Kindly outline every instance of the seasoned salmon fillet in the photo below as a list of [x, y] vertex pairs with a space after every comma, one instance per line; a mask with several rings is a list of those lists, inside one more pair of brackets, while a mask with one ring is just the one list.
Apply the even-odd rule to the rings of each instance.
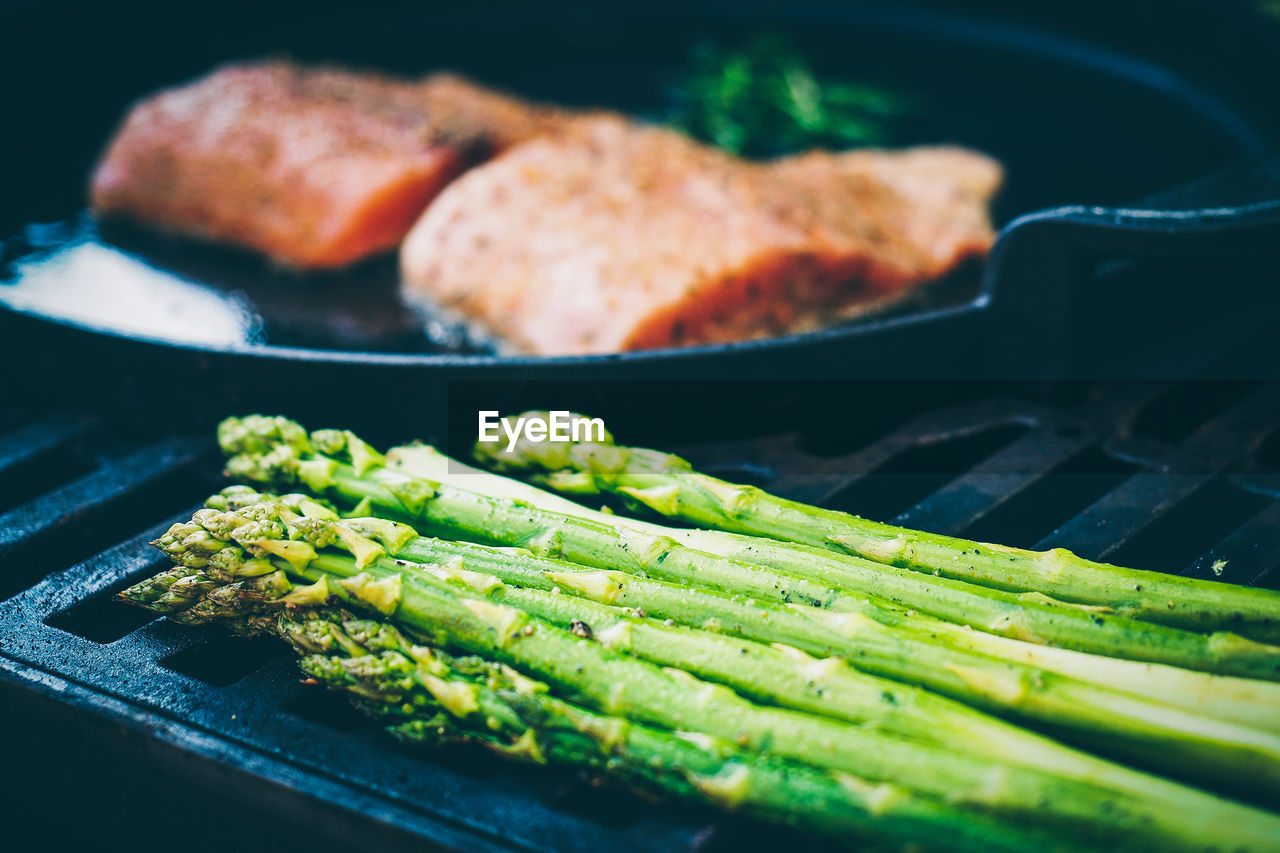
[[445, 184], [473, 162], [547, 129], [559, 120], [560, 111], [529, 105], [447, 74], [414, 81], [336, 69], [303, 67], [283, 61], [228, 66], [188, 85], [161, 92], [135, 105], [112, 141], [91, 181], [91, 203], [102, 215], [126, 217], [171, 231], [260, 251], [282, 264], [302, 268], [337, 267], [397, 246], [420, 213]]
[[401, 247], [404, 290], [410, 298], [461, 316], [515, 350], [548, 355], [574, 355], [734, 341], [810, 329], [898, 297], [915, 286], [943, 275], [967, 258], [985, 253], [995, 239], [987, 208], [1002, 176], [996, 162], [960, 148], [923, 148], [900, 151], [817, 152], [764, 163], [747, 162], [664, 129], [599, 116], [521, 144], [451, 183], [425, 212]]

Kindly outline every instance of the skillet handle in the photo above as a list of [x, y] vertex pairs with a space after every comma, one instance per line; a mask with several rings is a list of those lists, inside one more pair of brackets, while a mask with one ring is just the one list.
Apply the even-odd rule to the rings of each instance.
[[1055, 373], [1080, 326], [1090, 321], [1074, 309], [1087, 297], [1085, 283], [1079, 280], [1082, 258], [1096, 262], [1108, 259], [1245, 258], [1280, 252], [1280, 155], [1269, 155], [1147, 199], [1135, 207], [1067, 206], [1035, 212], [1015, 219], [1002, 230], [988, 258], [983, 294], [1006, 346], [1014, 346], [1036, 360], [1044, 374]]
[[1274, 247], [1280, 224], [1280, 155], [1273, 155], [1216, 174], [1171, 191], [1152, 196], [1135, 207], [1067, 206], [1029, 214], [1012, 221], [1001, 233], [998, 244], [1031, 236], [1073, 243], [1078, 249], [1095, 249], [1130, 258], [1216, 256], [1221, 252], [1265, 251]]

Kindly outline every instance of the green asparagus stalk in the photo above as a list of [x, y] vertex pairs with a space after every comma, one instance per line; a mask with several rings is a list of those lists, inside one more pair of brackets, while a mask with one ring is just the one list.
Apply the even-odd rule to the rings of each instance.
[[[849, 616], [873, 615], [873, 619], [845, 620], [841, 624], [862, 626], [841, 648], [859, 668], [907, 681], [932, 676], [924, 685], [991, 710], [1008, 710], [1050, 725], [1119, 732], [1120, 746], [1138, 744], [1145, 756], [1166, 766], [1189, 753], [1211, 766], [1229, 768], [1239, 762], [1254, 766], [1265, 778], [1275, 762], [1275, 748], [1261, 731], [1245, 730], [1243, 726], [1217, 726], [1202, 717], [1181, 712], [1174, 725], [1165, 720], [1174, 709], [1136, 697], [1100, 692], [1101, 701], [1090, 704], [1079, 701], [1091, 691], [1088, 686], [1022, 665], [1001, 665], [980, 654], [961, 654], [957, 670], [931, 666], [919, 673], [920, 662], [938, 654], [932, 637], [900, 637], [877, 630], [874, 616], [892, 612], [871, 602], [846, 599], [846, 605], [861, 603], [869, 609]], [[558, 525], [563, 516], [545, 517], [533, 508], [444, 488], [409, 476], [394, 479], [368, 449], [358, 451], [367, 476], [356, 475], [355, 454], [351, 466], [309, 454], [300, 462], [294, 449], [276, 443], [276, 460], [260, 455], [239, 455], [238, 464], [272, 478], [288, 478], [292, 470], [306, 470], [313, 481], [323, 476], [325, 484], [348, 482], [348, 501], [354, 492], [376, 505], [429, 516], [436, 524], [460, 526], [473, 534], [548, 549], [557, 548], [572, 560], [597, 565], [622, 565], [633, 574], [653, 573], [699, 585], [708, 571], [740, 567], [685, 549], [684, 555], [694, 562], [660, 558], [660, 553], [637, 548], [607, 525], [583, 523]], [[908, 644], [918, 660], [902, 661], [899, 652], [871, 657], [866, 648], [872, 636], [891, 641], [893, 649]], [[973, 676], [996, 670], [1001, 690]], [[1040, 690], [1009, 689], [1012, 684], [1048, 684], [1047, 696]], [[407, 507], [392, 489], [412, 494], [416, 507]], [[353, 440], [329, 435], [322, 440], [332, 445]], [[1075, 693], [1073, 702], [1060, 701], [1063, 693]], [[1182, 743], [1178, 752], [1167, 749], [1167, 743]], [[502, 525], [514, 526], [515, 538]], [[1139, 722], [1129, 718], [1140, 710]], [[945, 649], [954, 658], [957, 649]]]
[[666, 732], [589, 711], [548, 695], [547, 686], [480, 658], [459, 659], [411, 642], [395, 629], [380, 623], [293, 615], [281, 620], [281, 633], [300, 651], [303, 671], [323, 685], [359, 696], [385, 719], [396, 721], [391, 730], [405, 741], [434, 743], [444, 738], [476, 740], [510, 756], [538, 763], [554, 763], [610, 775], [638, 788], [747, 813], [776, 822], [819, 830], [848, 845], [891, 845], [895, 849], [918, 846], [977, 851], [1023, 851], [1033, 844], [1052, 850], [1069, 846], [1062, 838], [976, 816], [888, 783], [874, 783], [841, 773], [825, 772], [735, 748], [731, 743], [694, 733]]
[[580, 570], [571, 565], [478, 546], [417, 539], [396, 554], [425, 562], [396, 561], [405, 573], [425, 573], [460, 587], [465, 593], [514, 607], [539, 618], [660, 665], [683, 669], [770, 703], [857, 723], [873, 724], [880, 730], [954, 749], [1084, 778], [1100, 777], [1114, 767], [935, 694], [858, 671], [839, 658], [816, 659], [794, 648], [733, 639], [726, 635], [667, 623], [646, 616], [644, 609], [619, 607], [557, 593], [574, 588], [571, 582], [557, 587], [556, 580]]
[[[539, 763], [551, 762], [607, 774], [642, 790], [673, 795], [832, 835], [849, 844], [883, 843], [897, 849], [921, 844], [965, 850], [1024, 850], [1029, 843], [1064, 850], [1072, 849], [1062, 837], [975, 815], [887, 783], [870, 783], [845, 773], [827, 772], [735, 749], [731, 744], [695, 733], [669, 733], [594, 714], [547, 695], [546, 687], [505, 668], [477, 658], [458, 659], [410, 642], [392, 626], [311, 607], [290, 611], [270, 605], [317, 600], [316, 590], [307, 588], [277, 597], [253, 593], [239, 581], [226, 583], [198, 569], [207, 587], [209, 621], [236, 628], [245, 616], [256, 616], [259, 633], [276, 633], [288, 640], [302, 656], [303, 673], [333, 689], [344, 690], [363, 700], [361, 706], [394, 723], [389, 728], [401, 739], [417, 743], [462, 740], [478, 741], [505, 755]], [[154, 609], [158, 603], [129, 593], [122, 599]], [[334, 590], [325, 587], [319, 601]]]
[[751, 600], [610, 571], [562, 572], [550, 576], [568, 592], [615, 605], [641, 607], [651, 615], [765, 642], [781, 643], [817, 655], [841, 655], [857, 669], [921, 686], [989, 711], [1009, 715], [1056, 732], [1071, 732], [1087, 737], [1105, 733], [1105, 748], [1175, 772], [1193, 764], [1205, 779], [1229, 786], [1246, 772], [1267, 790], [1280, 791], [1280, 740], [1275, 733], [1189, 713], [1140, 696], [1107, 689], [1023, 665], [998, 660], [937, 642], [933, 635], [893, 630], [860, 614], [834, 614], [797, 604], [773, 611]]
[[[581, 493], [608, 492], [626, 496], [664, 515], [724, 530], [804, 544], [950, 578], [959, 578], [996, 589], [1044, 593], [1063, 600], [1106, 606], [1125, 616], [1197, 631], [1232, 630], [1266, 641], [1280, 641], [1280, 596], [1272, 591], [1127, 568], [1085, 560], [1063, 549], [1036, 552], [906, 529], [780, 498], [754, 487], [734, 484], [699, 473], [684, 459], [657, 451], [619, 446], [606, 434], [604, 442], [592, 443], [519, 441], [511, 451], [499, 444], [477, 444], [476, 454], [489, 465], [505, 470], [531, 472], [550, 488]], [[524, 419], [547, 419], [546, 413], [530, 412]]]
[[[235, 514], [204, 510], [193, 519], [215, 539], [234, 542], [296, 576], [322, 581], [335, 577], [346, 595], [439, 643], [447, 643], [529, 669], [580, 699], [609, 713], [623, 713], [668, 729], [691, 728], [815, 765], [896, 781], [923, 792], [1007, 814], [1041, 813], [1041, 818], [1114, 839], [1168, 834], [1167, 842], [1194, 837], [1208, 810], [1227, 808], [1247, 847], [1280, 835], [1280, 820], [1182, 788], [1196, 803], [1196, 819], [1181, 827], [1190, 808], [1150, 807], [1145, 798], [1003, 764], [974, 761], [961, 755], [807, 715], [752, 705], [728, 690], [608, 650], [511, 607], [476, 597], [460, 596], [446, 585], [408, 574], [378, 551], [381, 546], [331, 521], [280, 513], [279, 521], [267, 525], [262, 505]], [[351, 555], [333, 555], [331, 546], [340, 543]], [[286, 539], [285, 530], [301, 539]]]
[[[356, 519], [342, 524], [379, 534], [395, 547], [396, 554], [451, 565], [462, 559], [469, 566], [527, 585], [544, 587], [549, 580], [574, 593], [643, 609], [654, 616], [724, 629], [765, 642], [780, 642], [816, 654], [845, 654], [857, 667], [925, 686], [976, 705], [1007, 712], [1061, 728], [1070, 726], [1085, 734], [1101, 730], [1118, 733], [1121, 742], [1139, 748], [1143, 757], [1176, 767], [1192, 760], [1228, 781], [1244, 767], [1270, 785], [1279, 785], [1280, 739], [1239, 726], [1222, 726], [1139, 697], [1091, 688], [1077, 682], [938, 645], [934, 637], [889, 630], [868, 618], [854, 620], [799, 605], [773, 613], [755, 603], [615, 573], [583, 572], [569, 565], [476, 545], [450, 545], [414, 537], [407, 526]], [[265, 497], [248, 490], [232, 489], [229, 497], [251, 506]], [[574, 609], [558, 617], [546, 607], [540, 614], [562, 623], [573, 620]], [[339, 572], [351, 575], [359, 570], [348, 557]]]
[[[1076, 681], [1090, 683], [1149, 699], [1199, 716], [1210, 717], [1258, 729], [1280, 733], [1280, 722], [1273, 709], [1280, 705], [1280, 684], [1215, 676], [1176, 668], [1138, 663], [1044, 647], [969, 630], [921, 614], [868, 606], [863, 612], [883, 624], [912, 631], [930, 642], [940, 642], [1027, 667], [1028, 678], [1039, 678], [1038, 668], [1069, 676]], [[546, 578], [556, 572], [573, 571], [575, 565], [537, 557], [528, 552], [418, 537], [408, 525], [399, 525], [392, 537], [388, 522], [352, 519], [345, 523], [356, 525], [361, 532], [372, 533], [375, 525], [394, 556], [417, 562], [447, 565], [461, 560], [469, 567], [517, 585], [542, 589], [554, 588]], [[248, 505], [274, 499], [244, 487], [232, 487], [211, 499], [221, 508]], [[667, 662], [688, 669], [686, 664]], [[844, 653], [857, 651], [851, 645]]]
[[[1273, 710], [1280, 705], [1280, 684], [1204, 673], [1166, 665], [1139, 662], [1067, 650], [996, 635], [920, 615], [925, 612], [904, 602], [891, 590], [885, 589], [885, 598], [906, 608], [908, 622], [953, 645], [1153, 699], [1191, 712], [1280, 733], [1280, 717]], [[389, 466], [408, 474], [535, 506], [554, 513], [577, 516], [629, 530], [672, 539], [692, 548], [726, 557], [804, 572], [816, 553], [822, 563], [857, 559], [803, 546], [718, 531], [664, 527], [649, 522], [607, 514], [564, 499], [526, 483], [473, 468], [422, 444], [393, 448], [387, 455]], [[887, 624], [903, 625], [902, 612], [880, 607], [875, 618]], [[928, 576], [876, 564], [878, 571], [907, 573], [929, 580]]]
[[[780, 600], [863, 612], [869, 599], [842, 593], [839, 588], [797, 574], [697, 551], [668, 538], [492, 498], [388, 469], [382, 456], [351, 433], [322, 430], [307, 436], [296, 423], [282, 428], [280, 418], [253, 417], [223, 421], [219, 435], [231, 474], [274, 485], [304, 484], [311, 489], [362, 508], [414, 519], [505, 544], [519, 544], [584, 564], [644, 573]], [[1245, 677], [1280, 679], [1280, 650], [1225, 632], [1210, 636], [1074, 608], [1023, 601], [1015, 611], [995, 614], [975, 626], [1014, 634], [1017, 638], [1044, 642], [1047, 634], [1074, 649]]]
[[140, 582], [119, 593], [118, 598], [163, 614], [172, 614], [190, 608], [217, 583], [201, 570], [178, 565]]
[[[579, 600], [539, 589], [505, 585], [494, 576], [502, 573], [523, 580], [520, 572], [471, 571], [456, 560], [444, 566], [421, 566], [440, 578], [486, 596], [489, 600], [515, 607], [554, 624], [570, 626], [579, 635], [593, 637], [604, 645], [663, 665], [677, 667], [730, 686], [755, 699], [859, 723], [871, 723], [888, 732], [896, 732], [952, 748], [1057, 773], [1141, 796], [1177, 796], [1179, 787], [1077, 751], [983, 715], [956, 713], [962, 706], [943, 704], [934, 694], [903, 695], [903, 686], [889, 682], [867, 683], [867, 676], [852, 669], [840, 657], [814, 658], [792, 646], [727, 641], [705, 631], [663, 623], [641, 615], [645, 611], [609, 606], [586, 606]], [[564, 590], [574, 590], [574, 580], [588, 580], [588, 572], [552, 572], [547, 578], [565, 581]], [[1124, 708], [1118, 712], [1151, 711], [1149, 703]], [[1272, 754], [1280, 759], [1280, 739], [1272, 737]]]

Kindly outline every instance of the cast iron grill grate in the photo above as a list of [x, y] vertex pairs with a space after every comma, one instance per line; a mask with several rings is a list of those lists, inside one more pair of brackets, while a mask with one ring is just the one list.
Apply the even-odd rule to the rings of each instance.
[[[560, 771], [511, 764], [472, 748], [420, 755], [404, 751], [336, 696], [303, 687], [284, 647], [182, 628], [111, 601], [111, 594], [163, 564], [147, 542], [218, 486], [218, 457], [206, 429], [188, 436], [154, 435], [129, 444], [106, 418], [48, 413], [6, 418], [0, 440], [0, 708], [26, 708], [106, 752], [132, 750], [127, 760], [165, 767], [191, 785], [217, 786], [289, 820], [319, 826], [333, 844], [390, 848], [432, 845], [469, 850], [721, 850], [778, 846], [785, 833], [691, 807], [651, 803], [615, 790], [593, 788]], [[1065, 546], [1086, 556], [1242, 583], [1280, 587], [1280, 385], [1242, 383], [1208, 389], [1191, 385], [1100, 385], [1066, 402], [1002, 394], [931, 411], [846, 445], [791, 432], [681, 448], [702, 469], [793, 496], [926, 528], [1025, 546]]]

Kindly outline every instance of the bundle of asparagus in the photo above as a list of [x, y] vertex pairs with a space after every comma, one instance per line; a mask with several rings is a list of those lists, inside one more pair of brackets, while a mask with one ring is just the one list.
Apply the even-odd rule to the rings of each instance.
[[[1063, 613], [1096, 617], [1095, 609], [1002, 593], [983, 599], [1012, 622], [1025, 610], [1044, 633], [1020, 636], [978, 623], [978, 632], [947, 621], [945, 605], [926, 613], [860, 587], [846, 555], [712, 531], [678, 530], [596, 513], [528, 486], [452, 463], [428, 448], [410, 446], [382, 455], [348, 431], [307, 432], [289, 420], [256, 416], [225, 421], [218, 432], [233, 476], [261, 484], [309, 491], [278, 496], [235, 485], [156, 542], [176, 566], [121, 593], [122, 598], [189, 624], [216, 623], [238, 633], [277, 632], [303, 654], [303, 669], [317, 681], [351, 693], [407, 740], [464, 738], [532, 758], [601, 771], [630, 784], [883, 844], [988, 849], [1103, 845], [1122, 849], [1261, 850], [1280, 844], [1280, 817], [1074, 748], [1000, 717], [1023, 721], [1159, 765], [1202, 768], [1208, 781], [1241, 776], [1280, 792], [1280, 685], [1258, 677], [1274, 673], [1276, 649], [1229, 634], [1210, 635], [1108, 615], [1098, 631], [1116, 659], [1078, 650], [1072, 622], [1049, 619]], [[950, 605], [983, 596], [979, 586], [955, 583]], [[789, 560], [756, 558], [775, 547]], [[1151, 663], [1152, 649], [1167, 650], [1165, 663]]]
[[[1133, 569], [1085, 560], [1063, 549], [1036, 552], [911, 530], [782, 499], [751, 486], [732, 484], [698, 472], [684, 459], [654, 450], [618, 446], [607, 433], [603, 442], [535, 443], [523, 438], [510, 450], [499, 444], [476, 444], [476, 455], [500, 469], [532, 472], [538, 481], [560, 491], [595, 493], [605, 491], [625, 496], [661, 514], [719, 529], [803, 544], [948, 578], [961, 578], [988, 588], [1051, 595], [1065, 601], [1099, 605], [1116, 614], [1199, 631], [1232, 629], [1271, 643], [1280, 639], [1280, 597], [1269, 591]], [[527, 412], [525, 422], [549, 420], [548, 412]], [[1280, 677], [1280, 662], [1272, 661], [1271, 678]]]
[[[240, 633], [251, 620], [254, 634], [276, 634], [291, 644], [301, 657], [300, 666], [313, 682], [350, 693], [362, 709], [387, 723], [389, 732], [407, 742], [430, 745], [453, 741], [473, 741], [514, 759], [566, 765], [623, 779], [632, 786], [750, 812], [784, 823], [804, 825], [859, 844], [897, 846], [911, 838], [933, 847], [966, 850], [1025, 850], [1025, 844], [1045, 844], [1050, 849], [1073, 849], [1034, 829], [1007, 826], [886, 783], [872, 783], [844, 773], [824, 771], [740, 749], [730, 742], [689, 732], [670, 732], [634, 724], [618, 716], [598, 714], [551, 696], [548, 686], [479, 656], [454, 657], [411, 638], [411, 634], [383, 621], [359, 618], [333, 606], [347, 597], [338, 588], [316, 585], [265, 595], [231, 582], [216, 601], [196, 596], [202, 623], [221, 624]], [[124, 593], [126, 599], [149, 606], [156, 600], [137, 587]], [[201, 571], [203, 582], [218, 584]]]

